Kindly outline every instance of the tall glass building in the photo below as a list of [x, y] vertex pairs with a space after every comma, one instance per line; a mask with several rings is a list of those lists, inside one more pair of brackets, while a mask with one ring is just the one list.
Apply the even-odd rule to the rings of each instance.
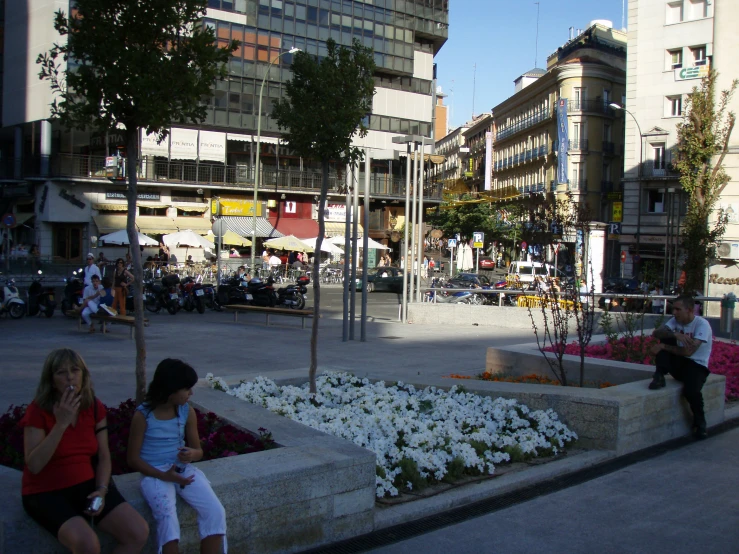
[[[204, 233], [209, 229], [212, 200], [217, 197], [230, 207], [230, 228], [242, 234], [251, 234], [247, 215], [256, 212], [261, 218], [258, 234], [266, 236], [292, 233], [306, 238], [317, 233], [315, 197], [321, 184], [318, 165], [296, 156], [280, 142], [280, 132], [270, 114], [291, 74], [292, 55], [285, 53], [294, 47], [319, 57], [325, 55], [328, 38], [348, 47], [354, 39], [373, 49], [376, 65], [376, 92], [367, 136], [356, 141], [372, 154], [370, 237], [389, 241], [393, 225], [403, 225], [404, 165], [397, 156], [403, 145], [392, 144], [392, 137], [409, 134], [433, 136], [434, 72], [433, 58], [448, 37], [448, 0], [209, 0], [204, 24], [213, 28], [220, 43], [236, 38], [242, 44], [229, 61], [227, 79], [216, 83], [202, 125], [172, 124], [169, 137], [161, 144], [141, 133], [139, 224], [141, 231], [156, 236], [186, 227]], [[47, 121], [52, 96], [46, 82], [39, 82], [35, 58], [59, 40], [52, 27], [55, 10], [69, 11], [71, 0], [17, 0], [4, 6], [3, 99], [0, 145], [0, 209], [19, 214], [24, 224], [13, 231], [15, 242], [39, 243], [42, 255], [65, 260], [77, 259], [97, 244], [94, 239], [124, 226], [123, 188], [104, 178], [105, 158], [120, 153], [121, 137], [117, 132], [69, 131]], [[345, 215], [338, 207], [340, 192], [346, 180], [343, 167], [332, 167], [329, 234], [341, 234]], [[261, 196], [256, 207], [252, 202], [258, 119], [261, 116]], [[261, 81], [273, 61], [264, 89], [261, 115], [257, 113]], [[442, 193], [431, 186], [426, 195], [439, 201]]]

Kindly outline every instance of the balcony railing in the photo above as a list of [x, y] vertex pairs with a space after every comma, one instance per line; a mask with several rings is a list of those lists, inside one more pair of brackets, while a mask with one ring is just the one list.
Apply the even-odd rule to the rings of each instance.
[[653, 177], [669, 177], [678, 175], [668, 159], [660, 162], [656, 162], [651, 160], [642, 163], [642, 176]]
[[568, 151], [572, 151], [587, 152], [588, 150], [588, 139], [580, 139], [578, 140], [569, 140]]
[[[143, 157], [140, 161], [137, 173], [139, 181], [146, 184], [187, 183], [203, 185], [237, 187], [253, 191], [254, 169], [247, 166], [176, 160], [172, 161], [151, 157]], [[22, 178], [82, 178], [107, 180], [105, 169], [105, 157], [64, 154], [56, 154], [45, 160], [38, 156], [23, 159]], [[322, 176], [321, 170], [288, 168], [278, 170], [274, 167], [263, 166], [260, 186], [261, 190], [308, 192], [320, 192]], [[372, 173], [370, 179], [370, 191], [373, 196], [405, 197], [405, 179], [380, 173]], [[332, 170], [329, 175], [329, 192], [343, 191], [346, 177]], [[426, 182], [428, 189], [425, 193], [429, 199], [441, 199], [443, 186]], [[0, 178], [13, 178], [13, 165], [0, 163]], [[42, 174], [42, 161], [48, 162], [48, 174]], [[364, 182], [363, 174], [360, 181]]]
[[536, 183], [538, 184], [520, 185], [517, 187], [520, 194], [526, 194], [541, 193], [546, 192], [546, 185], [543, 183]]
[[611, 116], [616, 115], [613, 109], [609, 107], [609, 102], [599, 99], [590, 100], [586, 99], [584, 100], [568, 100], [568, 113], [575, 112], [593, 112]]
[[580, 180], [568, 180], [567, 191], [587, 192], [587, 179], [582, 179]]
[[610, 193], [615, 191], [614, 186], [614, 182], [610, 181], [606, 181], [604, 180], [602, 181], [601, 182], [601, 193], [606, 194], [606, 193]]
[[613, 155], [615, 152], [615, 145], [613, 142], [607, 141], [603, 141], [602, 144], [602, 150], [603, 154]]
[[540, 110], [515, 123], [500, 129], [496, 134], [496, 141], [504, 139], [532, 126], [549, 119], [553, 116], [553, 110]]

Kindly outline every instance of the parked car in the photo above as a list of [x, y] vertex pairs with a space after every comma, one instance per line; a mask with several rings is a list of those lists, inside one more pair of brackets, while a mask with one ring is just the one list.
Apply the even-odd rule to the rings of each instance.
[[[380, 291], [389, 291], [398, 293], [402, 293], [403, 279], [403, 270], [399, 268], [391, 266], [375, 267], [368, 270], [367, 281], [367, 292]], [[356, 289], [361, 289], [362, 283], [361, 277], [357, 277]], [[410, 282], [410, 274], [409, 276], [409, 284]]]
[[515, 261], [510, 264], [508, 271], [509, 278], [516, 278], [522, 283], [533, 283], [536, 277], [554, 277], [554, 268], [548, 264], [539, 262]]
[[496, 264], [495, 260], [489, 257], [482, 257], [479, 261], [479, 269], [491, 270], [495, 268]]
[[469, 287], [473, 284], [482, 287], [488, 287], [492, 286], [490, 280], [484, 275], [473, 273], [459, 273], [452, 279], [447, 282], [456, 287]]

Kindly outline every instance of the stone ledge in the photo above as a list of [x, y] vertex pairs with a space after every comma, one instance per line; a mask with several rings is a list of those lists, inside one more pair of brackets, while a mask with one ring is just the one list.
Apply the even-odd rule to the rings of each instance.
[[[252, 430], [262, 427], [269, 429], [280, 448], [267, 451], [197, 463], [198, 467], [205, 473], [226, 510], [228, 525], [228, 543], [230, 552], [296, 552], [372, 531], [374, 524], [375, 472], [375, 454], [349, 442], [315, 430], [210, 388], [201, 382], [196, 388], [193, 405], [204, 411], [212, 411], [233, 424]], [[25, 514], [21, 504], [21, 472], [0, 465], [0, 486], [9, 502], [0, 517], [0, 552], [32, 554], [68, 552]], [[126, 500], [149, 521], [151, 534], [144, 552], [155, 553], [155, 525], [150, 511], [139, 490], [139, 473], [115, 477], [115, 482]], [[194, 509], [178, 501], [181, 536], [180, 550], [183, 554], [199, 552], [199, 540]], [[102, 552], [111, 551], [113, 544], [111, 538], [101, 533]]]

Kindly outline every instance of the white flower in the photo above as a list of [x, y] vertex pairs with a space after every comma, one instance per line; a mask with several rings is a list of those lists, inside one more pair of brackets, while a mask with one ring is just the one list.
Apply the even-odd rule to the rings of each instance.
[[310, 395], [308, 385], [279, 387], [272, 381], [261, 376], [229, 390], [224, 380], [208, 374], [205, 379], [213, 387], [319, 430], [351, 441], [374, 452], [377, 460], [376, 495], [380, 497], [399, 494], [397, 485], [412, 490], [412, 481], [403, 478], [403, 466], [413, 465], [422, 479], [441, 480], [446, 476], [452, 463], [462, 463], [466, 469], [481, 473], [494, 474], [496, 464], [510, 462], [510, 455], [502, 449], [517, 447], [522, 454], [536, 456], [541, 449], [559, 453], [559, 447], [578, 437], [563, 424], [553, 410], [533, 411], [511, 399], [493, 398], [463, 392], [455, 385], [448, 392], [434, 387], [418, 390], [401, 382], [388, 388], [382, 380], [374, 383], [347, 373], [329, 372], [317, 377], [317, 395]]

